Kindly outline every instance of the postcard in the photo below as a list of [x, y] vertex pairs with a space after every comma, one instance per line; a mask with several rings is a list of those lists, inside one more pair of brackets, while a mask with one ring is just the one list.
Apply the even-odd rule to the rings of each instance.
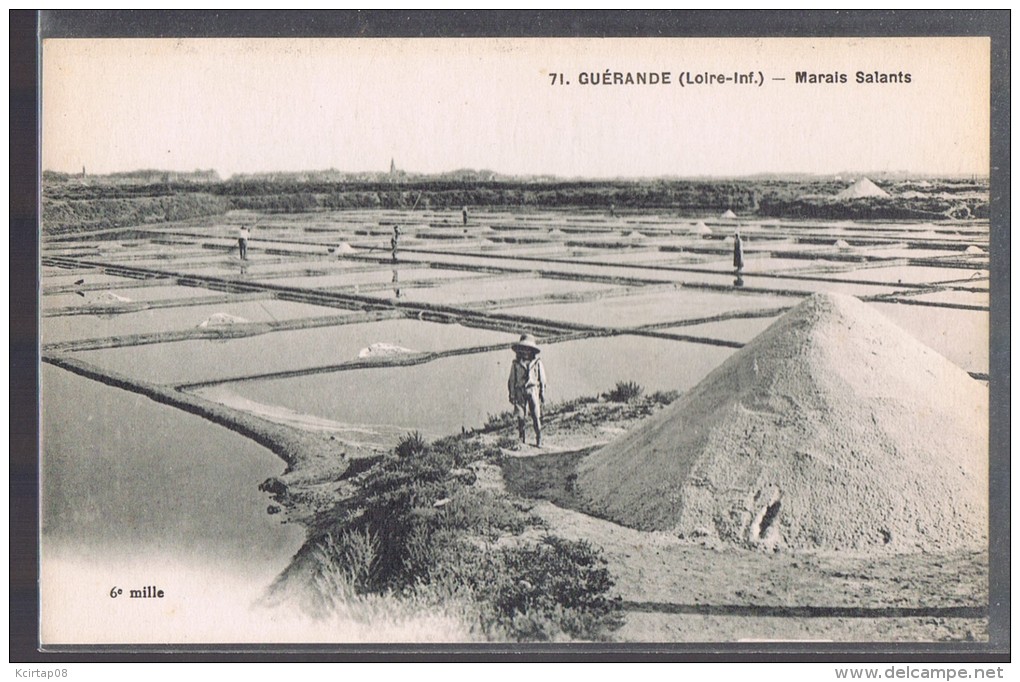
[[935, 643], [952, 649], [989, 642], [989, 400], [991, 43], [988, 37], [575, 38], [47, 38], [42, 43], [40, 289], [40, 648], [49, 651], [411, 644], [602, 643], [637, 645]]

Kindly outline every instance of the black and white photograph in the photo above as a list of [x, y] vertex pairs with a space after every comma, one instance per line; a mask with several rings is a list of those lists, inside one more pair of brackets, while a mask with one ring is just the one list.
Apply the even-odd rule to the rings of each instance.
[[45, 38], [40, 47], [41, 196], [39, 238], [39, 636], [44, 652], [234, 645], [492, 644], [906, 644], [979, 650], [990, 642], [990, 312], [991, 40], [987, 37]]

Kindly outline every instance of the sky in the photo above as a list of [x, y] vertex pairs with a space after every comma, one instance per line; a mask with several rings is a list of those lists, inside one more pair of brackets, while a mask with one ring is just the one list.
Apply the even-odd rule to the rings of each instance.
[[[146, 168], [183, 171], [212, 168], [220, 174], [306, 170], [387, 171], [392, 158], [401, 170], [428, 173], [475, 167], [510, 174], [549, 174], [567, 177], [734, 176], [769, 173], [907, 172], [921, 174], [988, 174], [989, 157], [989, 42], [988, 38], [652, 39], [50, 39], [43, 44], [42, 107], [42, 166], [47, 170], [101, 174]], [[669, 85], [581, 84], [582, 75], [608, 72], [669, 74]], [[684, 74], [753, 74], [751, 83], [680, 84]], [[856, 73], [910, 74], [910, 83], [857, 83]], [[845, 75], [847, 83], [796, 83], [796, 72]]]

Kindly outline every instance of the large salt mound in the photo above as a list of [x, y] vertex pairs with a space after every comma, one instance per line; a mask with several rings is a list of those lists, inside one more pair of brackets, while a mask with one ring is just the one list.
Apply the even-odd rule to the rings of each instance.
[[858, 550], [881, 546], [903, 551], [975, 547], [987, 538], [987, 389], [962, 370], [853, 297], [819, 293], [792, 309], [668, 408], [581, 462], [576, 488], [595, 513], [643, 530], [667, 530], [686, 537], [773, 548]]
[[837, 194], [837, 198], [843, 199], [847, 199], [869, 197], [888, 197], [891, 195], [874, 184], [869, 178], [862, 178], [852, 185]]

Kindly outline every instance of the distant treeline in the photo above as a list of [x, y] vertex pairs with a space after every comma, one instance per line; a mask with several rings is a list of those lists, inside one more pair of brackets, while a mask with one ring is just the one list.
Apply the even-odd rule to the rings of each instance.
[[175, 194], [127, 198], [103, 198], [68, 200], [47, 198], [44, 192], [42, 207], [42, 223], [44, 233], [57, 234], [84, 232], [142, 225], [149, 223], [171, 222], [200, 217], [223, 214], [231, 208], [229, 201], [225, 198], [204, 193]]
[[262, 186], [256, 190], [228, 183], [218, 188], [218, 193], [228, 196], [237, 208], [290, 211], [356, 208], [408, 208], [444, 209], [465, 206], [520, 207], [572, 207], [608, 209], [613, 206], [618, 208], [737, 209], [751, 210], [754, 206], [756, 191], [751, 187], [739, 187], [728, 184], [693, 184], [689, 185], [639, 184], [619, 185], [588, 183], [573, 183], [533, 185], [487, 184], [483, 186], [465, 186], [458, 183], [422, 185], [333, 187], [303, 187], [300, 192], [281, 191], [282, 187]]
[[765, 217], [843, 220], [902, 220], [987, 219], [989, 215], [988, 201], [970, 198], [955, 200], [936, 198], [916, 198], [908, 199], [894, 196], [887, 198], [868, 197], [849, 200], [841, 200], [821, 198], [804, 198], [789, 200], [765, 199], [760, 202], [758, 214]]
[[[121, 182], [78, 182], [65, 178], [43, 184], [43, 224], [46, 232], [83, 231], [178, 220], [221, 214], [233, 209], [294, 213], [346, 209], [456, 209], [462, 206], [509, 208], [570, 208], [629, 211], [648, 209], [688, 212], [721, 212], [729, 208], [741, 215], [843, 219], [884, 219], [988, 217], [987, 200], [922, 198], [905, 198], [837, 200], [833, 197], [846, 183], [834, 181], [736, 180], [728, 181], [694, 180], [535, 182], [495, 182], [473, 183], [459, 181], [397, 182], [296, 182], [252, 177], [224, 182], [176, 181], [166, 176], [159, 182], [132, 184]], [[986, 187], [966, 183], [939, 184], [939, 193], [986, 191]]]

